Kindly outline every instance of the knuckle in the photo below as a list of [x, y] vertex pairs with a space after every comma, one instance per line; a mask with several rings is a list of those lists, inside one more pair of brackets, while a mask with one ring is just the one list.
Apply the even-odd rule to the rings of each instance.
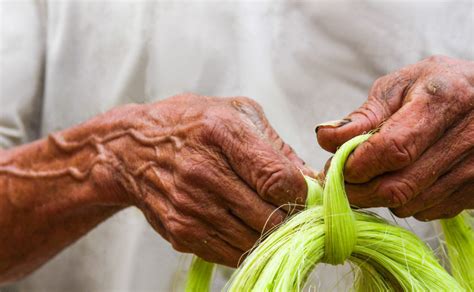
[[260, 190], [259, 192], [264, 199], [271, 199], [275, 192], [275, 190], [278, 194], [280, 190], [281, 191], [282, 186], [281, 185], [281, 180], [285, 178], [284, 177], [283, 169], [279, 168], [271, 171], [268, 171], [266, 176], [263, 176], [260, 178], [261, 182], [260, 186], [261, 184]]
[[449, 105], [457, 112], [463, 112], [471, 108], [472, 108], [472, 100], [471, 87], [468, 80], [462, 76], [453, 72], [449, 73], [432, 74], [424, 83], [424, 90], [430, 98], [429, 103], [437, 103]]
[[385, 142], [387, 151], [387, 155], [383, 155], [385, 161], [386, 160], [388, 164], [387, 166], [392, 170], [398, 169], [405, 166], [409, 165], [413, 163], [415, 158], [415, 151], [414, 147], [415, 143], [406, 139], [399, 138], [403, 136], [399, 136], [395, 137], [389, 137]]
[[372, 177], [374, 173], [381, 171], [383, 167], [386, 163], [383, 156], [381, 158], [380, 144], [376, 141], [374, 142], [371, 138], [363, 143], [358, 147], [357, 152], [354, 152], [352, 159], [353, 159], [352, 163], [346, 165], [344, 172], [344, 176], [347, 182], [358, 183], [368, 182]]
[[407, 78], [406, 68], [402, 68], [402, 69], [380, 77], [375, 80], [371, 89], [372, 92], [373, 90], [374, 95], [372, 96], [380, 96], [380, 93], [386, 93], [381, 96], [387, 95], [387, 90], [391, 90], [390, 89], [395, 87], [401, 83], [405, 83], [408, 79]]
[[397, 94], [397, 90], [401, 85], [406, 84], [409, 79], [404, 69], [400, 70], [384, 76], [380, 77], [374, 81], [373, 85], [370, 91], [369, 98], [373, 101], [378, 100], [376, 101], [385, 102], [381, 105], [386, 106], [388, 101]]
[[[376, 79], [373, 83], [371, 89], [370, 87], [369, 96], [369, 101], [374, 102], [372, 101], [377, 101], [381, 99], [380, 97], [382, 97], [386, 95], [384, 94], [387, 90], [387, 88], [391, 87], [389, 82], [391, 78], [390, 75], [386, 75]], [[383, 97], [382, 100], [384, 100]]]
[[392, 179], [379, 184], [376, 190], [376, 195], [383, 197], [387, 207], [399, 207], [404, 205], [416, 196], [416, 190], [412, 182], [406, 179]]
[[[383, 101], [376, 98], [364, 103], [359, 109], [355, 110], [352, 114], [354, 115], [358, 114], [365, 118], [368, 123], [370, 129], [374, 129], [378, 127], [389, 114]], [[365, 130], [364, 125], [359, 124], [359, 132]]]
[[[344, 178], [346, 182], [355, 183], [362, 183], [367, 182], [371, 179], [370, 175], [367, 175], [366, 169], [374, 170], [374, 162], [370, 161], [370, 162], [365, 159], [360, 159], [358, 153], [355, 153], [351, 159], [353, 160], [351, 164], [346, 164], [344, 168]], [[370, 157], [377, 158], [377, 152], [372, 148], [370, 140], [369, 140], [359, 146], [360, 150], [357, 151], [364, 153], [364, 157]], [[325, 172], [330, 168], [330, 162], [328, 162], [327, 169], [325, 168]]]
[[278, 167], [276, 170], [268, 172], [264, 179], [259, 192], [263, 198], [263, 199], [284, 204], [291, 203], [304, 204], [305, 197], [304, 196], [306, 187], [302, 175], [296, 171], [294, 171], [290, 168]]

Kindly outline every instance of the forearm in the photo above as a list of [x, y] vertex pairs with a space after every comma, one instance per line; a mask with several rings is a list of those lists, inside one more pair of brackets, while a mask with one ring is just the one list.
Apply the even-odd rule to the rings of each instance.
[[32, 271], [79, 238], [99, 223], [127, 205], [123, 201], [110, 195], [114, 192], [102, 191], [107, 187], [103, 183], [111, 172], [110, 167], [98, 151], [92, 147], [87, 146], [71, 149], [60, 143], [62, 134], [57, 135], [9, 150], [0, 150], [0, 283], [14, 280]]

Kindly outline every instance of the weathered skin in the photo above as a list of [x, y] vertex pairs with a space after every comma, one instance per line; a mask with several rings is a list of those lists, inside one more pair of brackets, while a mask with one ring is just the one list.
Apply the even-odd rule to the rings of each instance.
[[338, 146], [354, 136], [371, 130], [378, 129], [377, 133], [356, 149], [347, 162], [345, 170], [346, 186], [351, 203], [360, 207], [390, 207], [394, 214], [400, 217], [413, 216], [420, 220], [429, 220], [452, 217], [465, 209], [474, 209], [474, 62], [436, 56], [427, 59], [376, 80], [365, 103], [345, 119], [320, 126], [316, 128], [319, 143], [324, 149], [334, 152]]
[[219, 98], [190, 95], [176, 96], [155, 104], [121, 106], [71, 129], [56, 133], [36, 142], [0, 152], [0, 283], [15, 280], [32, 271], [101, 222], [116, 212], [129, 206], [135, 206], [142, 210], [151, 225], [179, 251], [194, 253], [207, 260], [235, 267], [242, 254], [251, 247], [263, 231], [281, 222], [286, 215], [286, 209], [277, 209], [281, 204], [305, 202], [306, 185], [300, 171], [310, 173], [289, 146], [282, 141], [268, 123], [259, 105], [247, 98]]
[[[244, 98], [223, 99], [190, 95], [180, 95], [155, 104], [121, 106], [76, 127], [51, 135], [45, 139], [8, 150], [0, 150], [0, 283], [18, 279], [32, 271], [101, 222], [123, 208], [135, 206], [141, 209], [151, 225], [179, 251], [192, 252], [207, 260], [233, 266], [237, 264], [241, 255], [252, 246], [262, 232], [279, 223], [286, 215], [288, 208], [276, 210], [277, 206], [290, 202], [304, 203], [306, 186], [299, 170], [311, 174], [288, 145], [283, 142], [267, 122], [260, 107], [254, 101]], [[474, 63], [442, 57], [433, 57], [377, 80], [370, 92], [368, 101], [344, 120], [318, 127], [318, 140], [323, 148], [332, 151], [350, 138], [363, 132], [378, 128], [378, 132], [351, 155], [346, 166], [347, 189], [352, 203], [360, 207], [388, 206], [398, 217], [412, 216], [424, 220], [454, 216], [462, 210], [474, 207]]]

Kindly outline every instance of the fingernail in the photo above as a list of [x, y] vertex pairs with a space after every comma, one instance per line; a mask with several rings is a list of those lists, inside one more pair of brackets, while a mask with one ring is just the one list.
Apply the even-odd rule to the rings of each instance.
[[340, 127], [349, 123], [350, 121], [351, 123], [351, 119], [347, 118], [345, 118], [341, 120], [330, 121], [322, 123], [316, 126], [315, 130], [316, 134], [321, 127], [336, 128]]

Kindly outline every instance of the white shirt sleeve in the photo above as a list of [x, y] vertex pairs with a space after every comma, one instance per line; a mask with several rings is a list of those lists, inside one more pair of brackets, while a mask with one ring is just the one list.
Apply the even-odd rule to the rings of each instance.
[[0, 131], [0, 147], [6, 148], [33, 140], [37, 138], [41, 116], [41, 99], [43, 88], [45, 41], [45, 27], [44, 22], [45, 16], [43, 4], [38, 1], [0, 1]]

